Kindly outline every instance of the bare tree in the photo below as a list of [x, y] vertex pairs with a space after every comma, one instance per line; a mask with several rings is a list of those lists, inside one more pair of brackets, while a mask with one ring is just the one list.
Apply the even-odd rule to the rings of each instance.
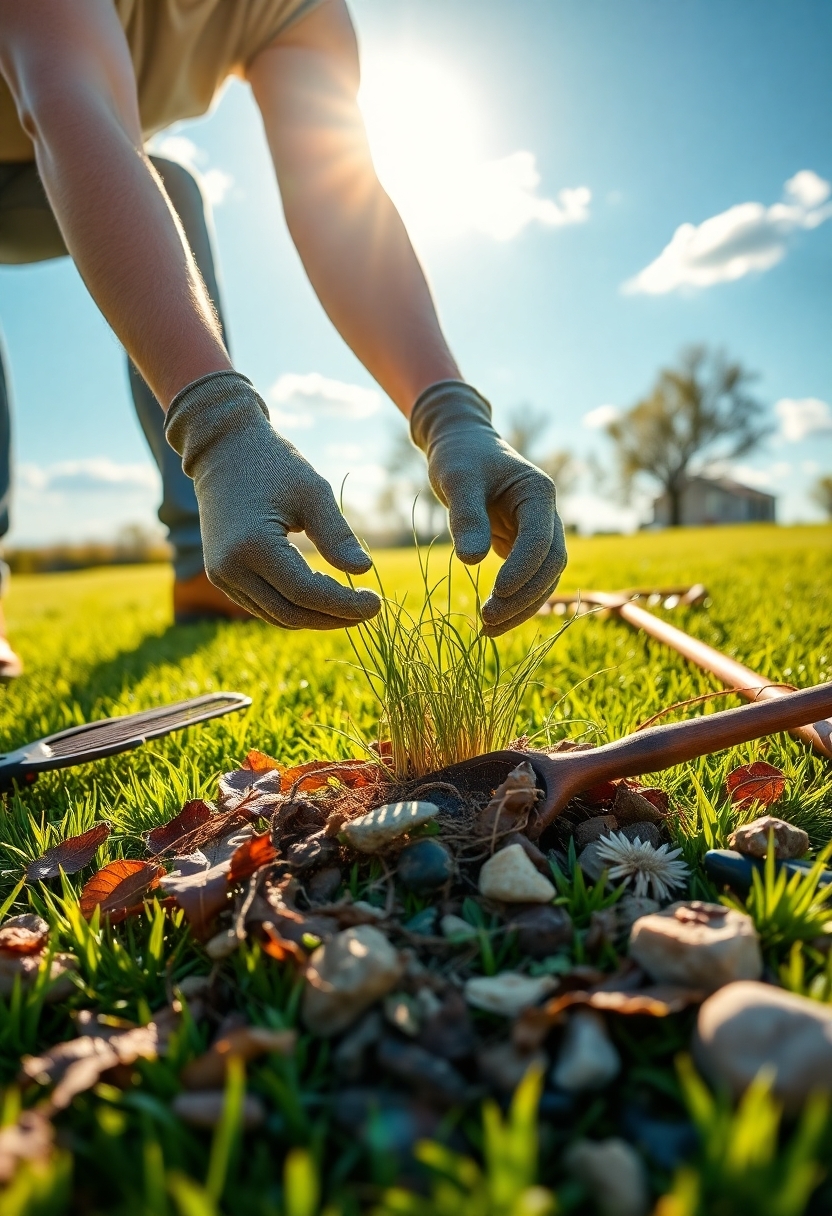
[[614, 444], [624, 486], [629, 489], [639, 474], [650, 474], [663, 488], [669, 497], [671, 525], [681, 523], [681, 501], [685, 484], [692, 471], [711, 461], [732, 459], [753, 450], [772, 429], [762, 419], [763, 406], [747, 389], [756, 376], [737, 362], [728, 361], [723, 354], [709, 352], [703, 345], [682, 350], [677, 368], [661, 369], [651, 393], [606, 428]]
[[811, 497], [824, 512], [831, 521], [832, 519], [832, 475], [819, 477], [811, 492]]
[[408, 432], [396, 431], [384, 462], [391, 479], [379, 497], [378, 508], [380, 512], [397, 517], [404, 537], [410, 535], [412, 506], [418, 504], [412, 520], [416, 523], [417, 538], [420, 544], [428, 543], [435, 538], [447, 539], [448, 529], [446, 510], [436, 497], [431, 486], [424, 457], [411, 441]]

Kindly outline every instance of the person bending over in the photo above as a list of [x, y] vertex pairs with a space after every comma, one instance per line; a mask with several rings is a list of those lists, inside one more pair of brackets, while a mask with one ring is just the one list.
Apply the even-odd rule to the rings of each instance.
[[[376, 177], [357, 100], [359, 61], [355, 34], [344, 0], [57, 0], [0, 0], [0, 261], [21, 262], [68, 253], [131, 360], [134, 400], [164, 481], [163, 518], [176, 548], [175, 604], [180, 615], [243, 610], [284, 628], [338, 628], [368, 619], [380, 609], [377, 595], [312, 571], [287, 534], [303, 531], [336, 570], [362, 575], [372, 564], [337, 507], [331, 488], [294, 446], [271, 427], [266, 406], [250, 381], [233, 367], [224, 338], [205, 205], [195, 181], [183, 167], [145, 153], [146, 140], [168, 125], [206, 112], [229, 74], [247, 79], [262, 116], [289, 230], [316, 293], [339, 333], [409, 421], [412, 439], [425, 454], [432, 486], [447, 509], [456, 554], [464, 563], [480, 563], [491, 547], [505, 560], [481, 612], [486, 632], [495, 637], [530, 617], [555, 587], [567, 559], [553, 481], [511, 448], [493, 429], [490, 403], [463, 379], [442, 333], [425, 278], [400, 217]], [[8, 430], [5, 394], [0, 392], [0, 431]]]

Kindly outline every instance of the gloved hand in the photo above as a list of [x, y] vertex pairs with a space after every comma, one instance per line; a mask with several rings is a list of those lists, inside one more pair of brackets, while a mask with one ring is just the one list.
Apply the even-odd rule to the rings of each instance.
[[209, 579], [236, 602], [263, 619], [284, 628], [342, 628], [375, 616], [381, 603], [374, 591], [344, 587], [330, 577], [312, 571], [296, 547], [287, 540], [287, 533], [305, 531], [325, 559], [340, 570], [356, 574], [365, 573], [373, 564], [340, 512], [329, 485], [291, 444], [272, 429], [266, 406], [249, 381], [234, 371], [210, 374], [185, 387], [172, 402], [166, 419], [166, 438], [183, 458], [183, 469], [193, 479], [199, 507], [205, 565]]
[[450, 380], [431, 385], [418, 399], [411, 415], [411, 437], [427, 456], [430, 481], [435, 493], [449, 511], [450, 530], [458, 558], [470, 565], [482, 561], [491, 546], [505, 561], [496, 579], [493, 591], [481, 608], [485, 634], [496, 637], [531, 617], [548, 598], [559, 579], [567, 560], [562, 524], [556, 510], [556, 487], [547, 475], [516, 452], [492, 427], [490, 404], [473, 388], [462, 382]]

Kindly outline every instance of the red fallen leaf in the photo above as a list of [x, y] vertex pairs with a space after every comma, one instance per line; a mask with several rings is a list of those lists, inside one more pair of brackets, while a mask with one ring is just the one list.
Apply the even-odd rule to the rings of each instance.
[[303, 967], [307, 961], [307, 954], [297, 943], [281, 936], [269, 922], [265, 922], [261, 925], [266, 938], [261, 942], [262, 951], [279, 962], [290, 960]]
[[667, 815], [669, 811], [669, 797], [666, 791], [660, 788], [654, 787], [642, 787], [638, 786], [636, 791], [648, 801], [663, 815]]
[[262, 866], [274, 860], [276, 856], [276, 851], [271, 840], [271, 835], [268, 831], [260, 835], [252, 837], [239, 846], [232, 857], [227, 876], [228, 885], [231, 885], [249, 877]]
[[40, 952], [46, 944], [49, 931], [48, 923], [41, 917], [31, 913], [26, 913], [7, 920], [0, 927], [0, 953], [8, 955], [32, 955]]
[[768, 807], [780, 798], [785, 788], [786, 778], [781, 769], [762, 761], [757, 761], [734, 769], [726, 776], [726, 789], [731, 802], [738, 807], [748, 806], [754, 802]]
[[149, 850], [155, 854], [168, 851], [184, 838], [207, 822], [214, 815], [211, 806], [203, 800], [197, 799], [186, 802], [178, 814], [166, 823], [145, 833], [145, 841]]
[[248, 753], [241, 766], [244, 769], [250, 770], [259, 773], [275, 770], [284, 771], [284, 766], [278, 761], [269, 755], [253, 748]]
[[34, 882], [57, 877], [62, 869], [67, 874], [73, 874], [79, 871], [91, 861], [97, 849], [108, 837], [112, 830], [110, 822], [102, 821], [81, 834], [67, 839], [48, 850], [28, 866], [25, 877], [27, 882]]
[[593, 786], [582, 792], [582, 798], [595, 806], [602, 806], [614, 800], [618, 782], [612, 781], [604, 781]]
[[281, 792], [288, 792], [300, 780], [299, 790], [310, 791], [325, 787], [333, 777], [349, 788], [361, 788], [369, 784], [378, 770], [376, 765], [371, 762], [356, 760], [343, 760], [341, 761], [314, 761], [292, 767], [281, 771]]
[[102, 917], [107, 916], [115, 923], [141, 907], [141, 902], [146, 893], [158, 886], [159, 879], [164, 873], [164, 868], [148, 862], [125, 860], [119, 860], [110, 863], [90, 879], [82, 890], [79, 903], [82, 915], [89, 920], [94, 913], [96, 907], [100, 907]]

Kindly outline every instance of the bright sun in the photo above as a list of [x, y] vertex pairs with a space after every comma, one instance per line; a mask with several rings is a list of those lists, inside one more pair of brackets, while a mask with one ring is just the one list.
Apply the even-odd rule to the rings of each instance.
[[435, 61], [414, 56], [392, 56], [365, 60], [359, 101], [365, 120], [373, 156], [379, 177], [401, 211], [406, 223], [420, 236], [450, 235], [466, 226], [464, 180], [479, 157], [480, 129], [474, 100], [464, 81], [446, 66]]
[[586, 220], [591, 192], [584, 187], [562, 190], [554, 200], [537, 194], [540, 178], [533, 152], [522, 149], [497, 159], [486, 159], [484, 111], [472, 89], [454, 69], [426, 56], [382, 54], [366, 57], [359, 98], [377, 171], [417, 242], [453, 237], [472, 230], [498, 240], [510, 240], [531, 222], [553, 227]]

